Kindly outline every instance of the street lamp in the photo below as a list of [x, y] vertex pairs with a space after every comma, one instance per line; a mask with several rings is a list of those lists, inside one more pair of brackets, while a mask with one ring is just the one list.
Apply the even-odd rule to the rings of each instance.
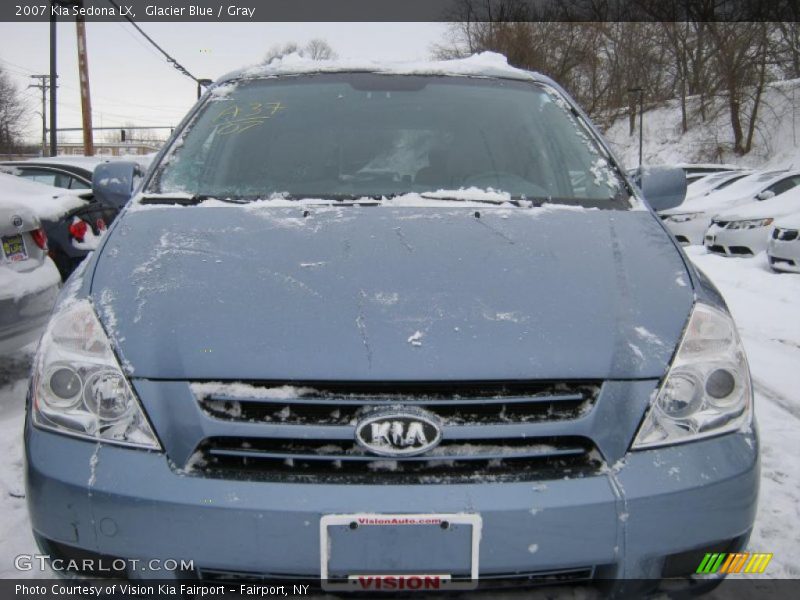
[[644, 91], [642, 87], [637, 87], [633, 88], [629, 88], [628, 93], [637, 93], [639, 102], [639, 168], [642, 168], [643, 158], [643, 95]]

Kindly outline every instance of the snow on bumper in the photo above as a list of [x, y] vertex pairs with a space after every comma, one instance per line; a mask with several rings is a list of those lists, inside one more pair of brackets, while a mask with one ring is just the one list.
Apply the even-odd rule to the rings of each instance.
[[17, 272], [5, 267], [0, 267], [0, 280], [2, 284], [0, 291], [0, 353], [14, 350], [34, 340], [45, 326], [57, 296], [61, 278], [52, 260], [47, 258], [42, 265], [28, 272]]
[[767, 253], [769, 262], [772, 268], [776, 270], [789, 272], [800, 273], [800, 239], [796, 238], [792, 240], [782, 240], [773, 238], [770, 239]]
[[[758, 445], [755, 433], [738, 433], [678, 446], [631, 453], [615, 467], [593, 476], [504, 483], [401, 485], [296, 484], [215, 479], [177, 473], [163, 454], [96, 444], [34, 429], [27, 424], [27, 497], [34, 532], [42, 538], [110, 556], [192, 560], [197, 569], [318, 577], [320, 554], [320, 519], [327, 514], [358, 513], [480, 513], [483, 523], [480, 551], [480, 574], [485, 575], [515, 572], [527, 573], [568, 568], [601, 567], [619, 577], [658, 577], [666, 555], [710, 546], [748, 533], [754, 521], [758, 489]], [[414, 547], [397, 548], [398, 557], [414, 555]]]
[[688, 245], [702, 245], [704, 233], [710, 224], [710, 218], [706, 216], [702, 215], [694, 219], [683, 221], [675, 221], [669, 218], [663, 218], [664, 222], [667, 227], [681, 244]]
[[750, 229], [730, 229], [721, 227], [716, 224], [712, 224], [705, 233], [703, 244], [709, 251], [730, 256], [750, 256], [766, 250], [771, 229], [771, 226], [758, 227]]

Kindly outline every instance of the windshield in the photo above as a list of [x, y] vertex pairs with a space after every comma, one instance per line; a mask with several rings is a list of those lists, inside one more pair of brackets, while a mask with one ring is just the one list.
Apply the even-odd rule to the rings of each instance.
[[603, 208], [630, 208], [625, 185], [590, 132], [556, 91], [542, 85], [527, 82], [461, 77], [395, 76], [359, 73], [340, 73], [237, 81], [216, 89], [180, 138], [150, 185], [150, 193], [184, 193], [221, 198], [257, 199], [281, 193], [290, 198], [329, 198], [390, 197], [412, 193], [444, 199], [503, 198], [564, 202]]

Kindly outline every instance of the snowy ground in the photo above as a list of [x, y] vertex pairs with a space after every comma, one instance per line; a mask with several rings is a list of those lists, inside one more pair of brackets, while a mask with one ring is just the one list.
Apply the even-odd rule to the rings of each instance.
[[[755, 551], [775, 553], [765, 577], [800, 578], [800, 569], [794, 559], [800, 547], [800, 461], [795, 460], [800, 450], [800, 341], [800, 276], [771, 274], [763, 255], [748, 259], [724, 258], [706, 254], [704, 248], [689, 248], [691, 259], [711, 277], [727, 299], [747, 348], [756, 389], [756, 411], [762, 440], [762, 481], [759, 512], [750, 547]], [[0, 456], [4, 457], [0, 471], [0, 578], [20, 577], [25, 575], [14, 570], [13, 557], [19, 554], [36, 552], [26, 514], [23, 482], [22, 433], [25, 393], [32, 348], [12, 358], [0, 358]]]

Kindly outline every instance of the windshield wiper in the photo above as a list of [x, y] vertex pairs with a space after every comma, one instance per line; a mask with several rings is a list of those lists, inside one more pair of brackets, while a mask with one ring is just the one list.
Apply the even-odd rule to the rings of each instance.
[[194, 206], [199, 204], [204, 201], [213, 199], [233, 204], [246, 204], [247, 200], [234, 199], [229, 197], [223, 198], [218, 198], [210, 195], [202, 194], [185, 194], [187, 195], [167, 193], [161, 194], [155, 193], [153, 194], [148, 194], [139, 199], [138, 203], [142, 205], [167, 205]]
[[453, 195], [453, 196], [422, 193], [420, 197], [431, 200], [449, 201], [456, 202], [470, 202], [483, 203], [497, 205], [510, 204], [520, 207], [529, 207], [538, 206], [550, 200], [550, 198], [538, 198], [516, 197], [502, 198], [480, 197], [470, 197], [467, 195], [461, 196]]

